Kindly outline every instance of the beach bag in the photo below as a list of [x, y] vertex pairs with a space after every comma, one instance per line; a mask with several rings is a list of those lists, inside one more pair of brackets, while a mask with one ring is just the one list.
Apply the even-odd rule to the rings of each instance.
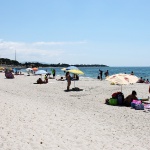
[[117, 105], [117, 99], [113, 98], [110, 98], [109, 100], [109, 104], [112, 105]]
[[112, 98], [117, 98], [118, 92], [116, 92], [112, 94]]
[[136, 104], [135, 107], [136, 110], [144, 110], [144, 105], [142, 104]]
[[124, 97], [125, 96], [121, 93], [120, 92], [117, 96], [117, 104], [119, 105], [123, 105]]
[[134, 108], [135, 108], [135, 105], [141, 104], [141, 101], [139, 100], [133, 100], [131, 103], [131, 107]]

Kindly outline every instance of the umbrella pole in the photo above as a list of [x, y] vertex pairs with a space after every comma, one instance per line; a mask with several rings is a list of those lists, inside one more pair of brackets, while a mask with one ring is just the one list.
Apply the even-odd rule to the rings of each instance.
[[121, 86], [121, 93], [122, 91], [122, 84]]
[[74, 82], [74, 89], [75, 87], [75, 80]]

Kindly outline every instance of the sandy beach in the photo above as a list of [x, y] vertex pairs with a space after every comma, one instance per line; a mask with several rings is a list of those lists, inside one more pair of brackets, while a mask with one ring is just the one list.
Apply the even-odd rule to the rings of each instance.
[[[76, 86], [83, 90], [79, 91], [75, 91], [65, 92], [67, 83], [66, 81], [58, 81], [50, 78], [48, 84], [34, 84], [39, 77], [39, 76], [16, 75], [14, 79], [5, 79], [4, 73], [0, 73], [0, 109], [1, 113], [0, 118], [0, 150], [102, 150], [150, 150], [150, 110], [135, 110], [128, 107], [111, 106], [104, 104], [106, 98], [110, 98], [113, 92], [120, 91], [120, 86], [116, 85], [112, 85], [107, 81], [100, 81], [96, 79], [86, 78], [80, 78], [80, 80], [75, 82]], [[139, 98], [146, 98], [150, 95], [148, 91], [149, 84], [141, 84], [137, 83], [132, 85], [123, 85], [122, 90], [125, 97], [130, 94], [135, 89]], [[73, 81], [70, 88], [74, 88], [74, 82]]]

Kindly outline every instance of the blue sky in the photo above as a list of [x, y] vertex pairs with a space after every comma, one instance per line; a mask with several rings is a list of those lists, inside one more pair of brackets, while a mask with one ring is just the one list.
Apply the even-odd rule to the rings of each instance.
[[0, 57], [3, 58], [15, 59], [15, 50], [17, 55], [17, 59], [19, 62], [32, 61], [51, 63], [86, 64], [103, 64], [111, 66], [150, 66], [150, 1], [148, 0], [0, 0]]

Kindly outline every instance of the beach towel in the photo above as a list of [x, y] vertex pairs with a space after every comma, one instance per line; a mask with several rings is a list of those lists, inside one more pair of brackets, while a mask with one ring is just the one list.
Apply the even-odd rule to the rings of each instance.
[[134, 108], [135, 108], [135, 105], [141, 104], [141, 101], [139, 100], [133, 100], [131, 103], [131, 107]]
[[136, 104], [135, 106], [135, 110], [144, 110], [144, 105], [142, 104]]

